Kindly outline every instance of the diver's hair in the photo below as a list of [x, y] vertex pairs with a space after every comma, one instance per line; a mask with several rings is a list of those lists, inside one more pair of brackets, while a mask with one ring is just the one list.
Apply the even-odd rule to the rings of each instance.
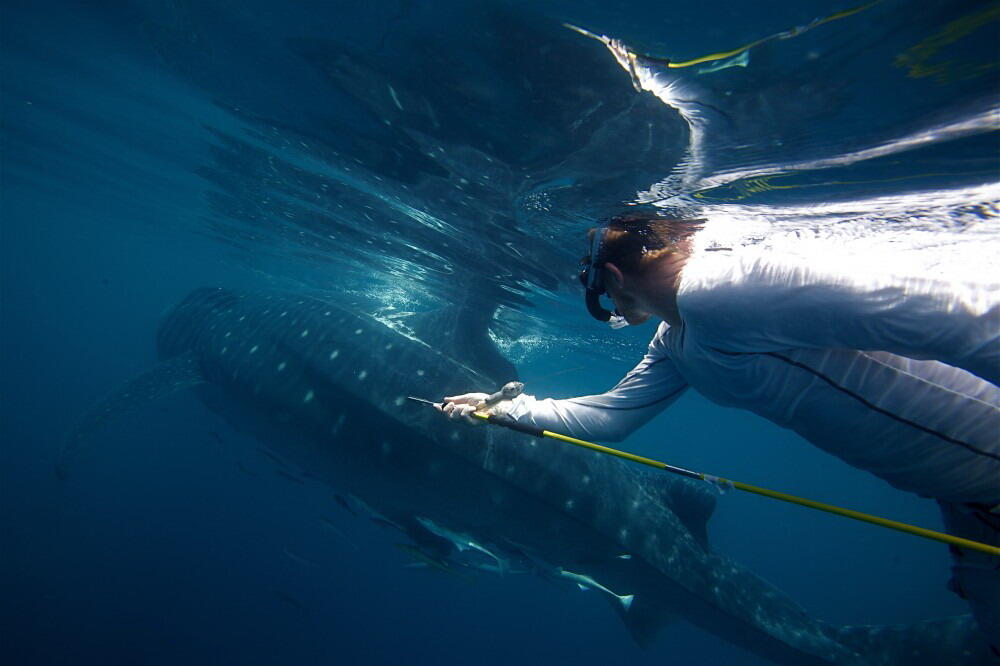
[[[663, 217], [651, 212], [631, 212], [609, 218], [600, 258], [602, 262], [615, 263], [624, 273], [641, 274], [660, 258], [674, 252], [701, 227], [706, 220], [702, 218], [696, 219], [687, 219]], [[598, 232], [596, 228], [588, 231], [588, 241], [592, 241], [593, 235]], [[590, 259], [589, 254], [581, 263], [589, 265]]]

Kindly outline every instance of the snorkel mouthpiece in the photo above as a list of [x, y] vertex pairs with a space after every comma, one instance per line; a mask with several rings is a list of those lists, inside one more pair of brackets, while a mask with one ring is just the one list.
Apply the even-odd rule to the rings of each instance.
[[615, 310], [607, 322], [612, 329], [617, 330], [629, 326], [629, 324], [625, 317]]
[[585, 304], [590, 315], [599, 321], [606, 322], [614, 329], [619, 329], [629, 324], [617, 310], [612, 311], [605, 308], [601, 305], [600, 296], [606, 294], [606, 280], [604, 266], [604, 240], [609, 229], [606, 225], [595, 230], [592, 238], [589, 258], [584, 260], [585, 266], [580, 273], [580, 280], [585, 288]]
[[612, 316], [612, 312], [603, 307], [600, 302], [600, 293], [588, 289], [585, 293], [585, 302], [587, 309], [591, 316], [599, 321], [608, 322]]

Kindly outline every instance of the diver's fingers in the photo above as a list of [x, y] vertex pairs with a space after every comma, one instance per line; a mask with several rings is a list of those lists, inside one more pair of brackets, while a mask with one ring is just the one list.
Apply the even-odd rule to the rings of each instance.
[[479, 406], [466, 404], [458, 406], [455, 411], [457, 412], [460, 418], [470, 424], [476, 425], [480, 425], [482, 421], [473, 417], [472, 414], [476, 412]]
[[452, 420], [464, 420], [469, 423], [479, 424], [479, 419], [474, 419], [471, 415], [478, 410], [478, 405], [466, 404], [452, 402], [448, 402], [440, 409]]

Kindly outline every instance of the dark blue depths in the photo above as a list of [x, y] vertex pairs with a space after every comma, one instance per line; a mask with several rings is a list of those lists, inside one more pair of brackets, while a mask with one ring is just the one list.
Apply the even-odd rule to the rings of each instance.
[[[571, 281], [581, 233], [593, 215], [607, 213], [668, 172], [683, 152], [685, 127], [653, 99], [639, 98], [609, 56], [558, 27], [564, 20], [629, 37], [652, 50], [673, 46], [688, 57], [728, 48], [844, 8], [783, 3], [763, 12], [736, 5], [702, 9], [639, 3], [553, 3], [541, 10], [503, 3], [479, 11], [405, 1], [365, 5], [148, 2], [39, 6], [11, 3], [3, 9], [2, 353], [0, 418], [2, 637], [4, 661], [24, 664], [328, 663], [553, 664], [766, 663], [683, 622], [668, 627], [651, 650], [640, 650], [600, 594], [530, 576], [482, 574], [469, 582], [435, 571], [410, 568], [398, 534], [342, 507], [328, 486], [285, 473], [256, 440], [234, 428], [193, 391], [167, 396], [102, 431], [96, 450], [67, 482], [57, 481], [52, 466], [64, 437], [98, 399], [155, 364], [155, 332], [163, 313], [199, 286], [296, 291], [384, 317], [459, 302], [475, 311], [503, 307], [497, 333], [533, 394], [564, 396], [605, 390], [641, 355], [649, 328], [613, 335], [588, 323]], [[965, 612], [946, 588], [948, 553], [933, 544], [758, 499], [725, 495], [708, 525], [711, 545], [778, 586], [816, 617], [839, 624], [911, 622]], [[816, 451], [788, 432], [690, 395], [627, 442], [630, 451], [939, 529], [933, 503], [901, 493]], [[768, 66], [746, 71], [761, 86], [778, 77], [801, 90], [826, 87], [842, 111], [823, 120], [830, 133], [795, 145], [787, 159], [846, 148], [861, 126], [873, 137], [974, 106], [984, 78], [959, 78], [920, 96], [903, 77], [878, 80], [870, 42], [837, 47], [817, 28], [807, 45], [822, 54], [820, 70], [791, 70], [780, 48], [753, 55]], [[997, 137], [988, 133], [973, 144], [933, 146], [912, 162], [869, 163], [833, 180], [864, 185], [795, 189], [786, 200], [923, 186], [932, 173], [946, 186], [979, 184]], [[906, 10], [888, 1], [873, 10], [902, 51], [950, 20], [983, 12], [984, 5], [968, 2]], [[847, 71], [871, 86], [895, 84], [876, 105], [860, 103]], [[742, 196], [752, 187], [712, 193], [715, 198]], [[523, 330], [552, 343], [528, 345]]]

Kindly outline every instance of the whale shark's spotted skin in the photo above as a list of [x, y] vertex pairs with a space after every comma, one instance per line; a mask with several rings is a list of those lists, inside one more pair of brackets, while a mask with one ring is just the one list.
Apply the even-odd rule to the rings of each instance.
[[[556, 577], [561, 569], [585, 577], [631, 601], [616, 607], [635, 639], [645, 645], [670, 618], [681, 617], [779, 664], [898, 664], [981, 663], [968, 617], [926, 624], [918, 628], [837, 628], [812, 618], [783, 593], [708, 546], [705, 526], [716, 500], [707, 485], [637, 467], [574, 447], [539, 442], [505, 429], [453, 424], [434, 411], [405, 402], [405, 395], [433, 397], [498, 385], [514, 378], [514, 370], [498, 353], [484, 330], [455, 324], [463, 319], [443, 311], [428, 318], [436, 339], [448, 342], [436, 347], [375, 320], [308, 297], [201, 289], [192, 293], [163, 320], [156, 339], [162, 365], [110, 397], [70, 438], [60, 469], [66, 472], [87, 434], [125, 407], [199, 383], [235, 424], [257, 435], [286, 464], [352, 498], [380, 523], [401, 531], [415, 543], [405, 548], [433, 566], [454, 568], [455, 540], [440, 535], [462, 535], [498, 561], [462, 563], [480, 570], [531, 570]], [[453, 359], [452, 348], [472, 357]]]

